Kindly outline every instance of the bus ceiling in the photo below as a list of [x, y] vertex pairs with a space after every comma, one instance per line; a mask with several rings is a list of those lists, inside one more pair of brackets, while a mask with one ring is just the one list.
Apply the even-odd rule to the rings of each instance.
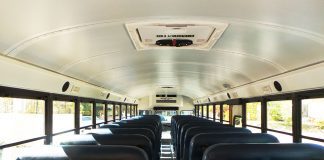
[[[130, 103], [135, 103], [139, 98], [155, 95], [159, 93], [175, 94], [189, 97], [196, 103], [204, 103], [232, 99], [252, 97], [323, 88], [324, 74], [324, 19], [324, 1], [314, 0], [303, 1], [287, 0], [246, 0], [241, 2], [236, 0], [221, 0], [191, 1], [183, 0], [173, 1], [169, 0], [157, 1], [137, 0], [134, 4], [133, 0], [115, 1], [111, 0], [101, 1], [65, 1], [61, 3], [53, 0], [33, 1], [26, 1], [4, 0], [0, 8], [0, 72], [1, 76], [0, 85], [47, 92], [111, 100]], [[62, 88], [65, 84], [64, 93]]]

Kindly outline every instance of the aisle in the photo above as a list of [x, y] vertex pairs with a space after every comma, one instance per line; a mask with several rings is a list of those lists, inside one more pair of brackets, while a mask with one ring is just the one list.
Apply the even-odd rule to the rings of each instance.
[[174, 160], [175, 158], [175, 156], [173, 150], [173, 146], [171, 144], [171, 140], [170, 131], [164, 131], [162, 132], [161, 145], [161, 154], [160, 159], [163, 160]]

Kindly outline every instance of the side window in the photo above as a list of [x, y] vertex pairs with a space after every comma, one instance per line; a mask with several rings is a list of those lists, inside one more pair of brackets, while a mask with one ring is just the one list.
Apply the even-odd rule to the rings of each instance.
[[120, 112], [119, 114], [120, 110], [119, 109], [120, 105], [115, 105], [115, 119], [118, 120], [119, 120], [119, 116]]
[[96, 106], [96, 123], [99, 123], [104, 122], [104, 104], [100, 103], [97, 103]]
[[57, 101], [53, 101], [53, 133], [56, 133], [72, 129], [74, 129], [74, 120], [75, 106], [74, 102]]
[[121, 105], [122, 109], [122, 114], [121, 112], [122, 116], [122, 119], [125, 119], [126, 117], [126, 105]]
[[2, 129], [0, 133], [0, 145], [17, 142], [20, 141], [38, 137], [45, 135], [44, 131], [45, 121], [45, 101], [41, 100], [31, 99], [9, 98], [5, 97], [0, 97], [0, 125]]
[[209, 113], [209, 118], [213, 118], [213, 105], [209, 105], [208, 111]]
[[112, 104], [108, 104], [107, 109], [107, 111], [108, 121], [112, 121], [113, 119], [113, 105]]
[[130, 118], [131, 114], [131, 107], [133, 106], [127, 105], [127, 117]]
[[318, 98], [314, 99], [306, 99], [302, 100], [302, 109], [301, 107], [302, 113], [302, 142], [305, 143], [315, 143], [320, 144], [324, 146], [324, 143], [322, 142], [311, 140], [308, 138], [315, 138], [319, 139], [324, 140], [324, 115], [323, 117], [324, 109], [324, 98]]
[[[251, 130], [254, 133], [261, 133], [261, 102], [253, 102], [249, 103], [246, 103], [246, 120], [247, 128]], [[256, 128], [257, 127], [259, 128]]]
[[209, 118], [207, 116], [208, 110], [207, 109], [207, 105], [204, 105], [203, 107], [204, 117], [207, 118]]
[[223, 123], [225, 124], [229, 124], [229, 105], [225, 104], [223, 106]]
[[[290, 100], [285, 100], [283, 101], [271, 101], [267, 102], [267, 128], [273, 130], [273, 131], [268, 131], [268, 133], [273, 135], [277, 137], [278, 138], [280, 142], [287, 143], [291, 143], [292, 141], [292, 101]], [[284, 132], [287, 134], [280, 133], [275, 131], [279, 131]]]
[[215, 115], [216, 113], [215, 117], [216, 121], [220, 121], [220, 105], [216, 105], [215, 108]]
[[92, 103], [80, 103], [80, 127], [92, 125], [92, 116], [93, 108], [92, 110], [93, 106]]
[[199, 106], [199, 116], [201, 117], [206, 115], [203, 115], [203, 106]]

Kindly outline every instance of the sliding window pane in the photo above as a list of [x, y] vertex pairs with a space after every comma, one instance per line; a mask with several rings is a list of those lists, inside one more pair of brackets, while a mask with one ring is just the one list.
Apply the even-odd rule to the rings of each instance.
[[74, 129], [74, 120], [75, 106], [73, 102], [57, 101], [53, 101], [53, 132], [56, 133], [67, 130]]
[[255, 126], [260, 127], [261, 127], [261, 102], [255, 102], [251, 103], [246, 103], [246, 121], [247, 125]]
[[267, 125], [269, 129], [270, 129], [292, 133], [292, 101], [290, 100], [286, 100], [284, 101], [271, 101], [267, 102]]
[[127, 117], [130, 118], [131, 112], [131, 106], [129, 105], [127, 105]]
[[308, 99], [302, 100], [302, 135], [317, 138], [324, 139], [324, 98], [318, 98], [316, 99]]
[[203, 106], [199, 106], [199, 117], [202, 117], [203, 113]]
[[131, 106], [133, 107], [132, 112], [133, 110], [133, 116], [136, 116], [136, 107], [135, 106]]
[[119, 116], [120, 112], [119, 114], [120, 110], [119, 107], [121, 106], [119, 105], [115, 105], [115, 119], [118, 120], [119, 120]]
[[92, 125], [92, 120], [93, 104], [91, 103], [80, 103], [80, 125], [81, 127], [86, 126]]
[[208, 107], [209, 111], [208, 109], [209, 114], [209, 118], [213, 118], [213, 105], [209, 105], [209, 109]]
[[215, 108], [215, 113], [216, 115], [215, 114], [216, 121], [219, 121], [220, 119], [220, 105], [216, 105]]
[[207, 106], [203, 106], [204, 117], [207, 117]]
[[236, 127], [242, 127], [242, 105], [233, 105], [232, 109], [231, 107], [232, 111], [232, 115], [230, 115], [232, 123], [232, 125], [234, 125]]
[[104, 104], [100, 103], [97, 103], [96, 106], [96, 123], [99, 123], [104, 122]]
[[225, 105], [227, 104], [223, 105], [223, 121], [225, 121], [229, 122], [229, 105]]
[[112, 104], [108, 104], [107, 111], [108, 121], [112, 121], [113, 119], [113, 105]]
[[44, 123], [45, 117], [44, 119], [45, 102], [42, 100], [23, 99], [17, 98], [6, 98], [0, 97], [0, 124], [1, 128], [0, 135], [0, 145], [16, 142], [33, 138], [44, 136]]
[[125, 119], [126, 117], [126, 106], [125, 105], [121, 105], [122, 109], [122, 119]]

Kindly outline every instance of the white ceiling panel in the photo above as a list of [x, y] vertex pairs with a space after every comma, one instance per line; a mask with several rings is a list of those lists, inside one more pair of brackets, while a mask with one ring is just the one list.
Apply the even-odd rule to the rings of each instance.
[[[178, 94], [182, 94], [194, 98], [209, 95], [224, 90], [223, 84], [229, 84], [234, 87], [269, 77], [302, 67], [324, 61], [324, 9], [324, 0], [247, 0], [243, 1], [231, 0], [208, 0], [196, 1], [180, 0], [176, 1], [128, 0], [117, 1], [111, 0], [86, 0], [81, 2], [77, 0], [31, 0], [27, 1], [11, 0], [2, 0], [0, 8], [0, 53], [5, 56], [14, 58], [38, 66], [130, 96], [138, 98], [155, 93], [160, 86], [174, 86]], [[200, 20], [229, 23], [229, 26], [215, 45], [209, 51], [180, 49], [157, 49], [142, 51], [136, 50], [125, 28], [125, 23], [149, 20]]]

